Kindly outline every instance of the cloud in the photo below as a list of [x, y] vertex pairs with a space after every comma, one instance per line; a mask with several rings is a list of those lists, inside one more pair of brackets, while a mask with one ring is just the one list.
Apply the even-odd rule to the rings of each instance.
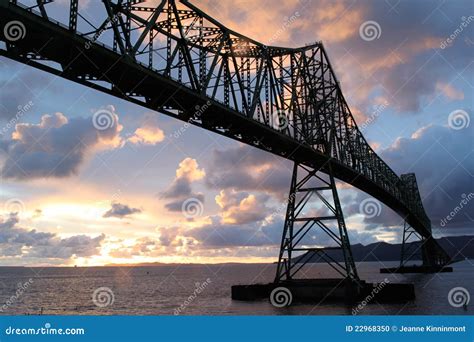
[[115, 258], [131, 258], [135, 256], [148, 255], [160, 248], [159, 243], [154, 239], [149, 238], [145, 237], [141, 238], [135, 240], [133, 244], [131, 245], [122, 244], [119, 248], [113, 249], [109, 252], [109, 255]]
[[[466, 204], [460, 204], [470, 193], [474, 193], [474, 173], [473, 144], [474, 130], [471, 126], [461, 130], [455, 130], [445, 126], [430, 125], [417, 130], [408, 138], [399, 137], [391, 146], [380, 151], [379, 155], [399, 175], [412, 172], [416, 174], [418, 186], [425, 210], [432, 223], [432, 228], [440, 228], [442, 219], [449, 215], [453, 211], [458, 211], [454, 218], [450, 219], [448, 223], [443, 225], [442, 233], [452, 234], [456, 233], [471, 233], [474, 226], [474, 201], [470, 201]], [[365, 200], [371, 197], [357, 189], [356, 195], [343, 197], [344, 214], [348, 217], [355, 215], [362, 215], [365, 229], [370, 231], [395, 229], [399, 229], [403, 224], [403, 218], [379, 201], [372, 199], [370, 203], [378, 203], [377, 215], [365, 215], [360, 205]], [[455, 207], [463, 207], [459, 211]]]
[[156, 145], [164, 140], [164, 132], [160, 128], [156, 127], [143, 127], [136, 129], [134, 134], [127, 140], [134, 144], [149, 145]]
[[191, 184], [196, 181], [203, 179], [205, 177], [206, 173], [204, 169], [200, 169], [196, 160], [191, 158], [187, 158], [181, 161], [177, 169], [175, 178], [169, 187], [160, 194], [160, 198], [173, 200], [164, 205], [168, 210], [177, 212], [182, 210], [182, 208], [184, 201], [190, 198], [195, 198], [201, 202], [204, 202], [204, 195], [200, 193], [194, 193], [192, 190]]
[[40, 218], [42, 215], [42, 210], [40, 209], [35, 209], [35, 210], [32, 216], [32, 219]]
[[163, 227], [158, 229], [157, 228], [158, 236], [138, 238], [131, 242], [126, 243], [122, 240], [117, 248], [112, 249], [109, 253], [110, 256], [118, 258], [132, 258], [137, 256], [152, 257], [174, 256], [183, 257], [188, 257], [192, 256], [195, 243], [193, 238], [182, 236], [182, 228], [178, 227], [171, 227], [167, 228]]
[[437, 82], [436, 85], [436, 90], [440, 92], [447, 98], [451, 100], [463, 100], [464, 98], [464, 93], [461, 91], [455, 88], [450, 84], [442, 82]]
[[240, 145], [224, 150], [214, 150], [212, 158], [206, 179], [206, 183], [210, 188], [223, 189], [234, 189], [238, 191], [256, 191], [265, 192], [283, 199], [287, 194], [290, 183], [292, 166], [290, 162], [277, 157], [271, 154], [249, 146]]
[[191, 182], [196, 181], [202, 179], [205, 175], [205, 171], [202, 169], [200, 169], [196, 160], [191, 158], [186, 158], [179, 164], [179, 168], [176, 171], [176, 179], [185, 179]]
[[167, 227], [163, 227], [158, 229], [159, 235], [159, 241], [162, 246], [166, 246], [167, 247], [173, 245], [181, 245], [181, 240], [177, 239], [179, 231], [180, 231], [177, 227], [173, 227], [165, 228]]
[[165, 134], [163, 130], [159, 127], [158, 122], [157, 116], [150, 113], [146, 113], [144, 121], [134, 132], [127, 140], [128, 141], [133, 144], [140, 145], [156, 145], [161, 142], [165, 139]]
[[[274, 247], [278, 248], [280, 244], [283, 230], [284, 222], [283, 218], [279, 217], [272, 217], [258, 224], [223, 224], [218, 218], [214, 218], [211, 223], [203, 226], [180, 232], [184, 237], [191, 237], [196, 240], [196, 248], [209, 249], [215, 249], [237, 247]], [[314, 228], [307, 236], [310, 244], [314, 244], [320, 246], [334, 246], [334, 240], [320, 229]], [[377, 241], [377, 237], [370, 232], [359, 232], [352, 229], [349, 233], [352, 244], [357, 243], [371, 243]], [[226, 255], [232, 255], [236, 253], [236, 249], [228, 249]], [[274, 252], [271, 256], [278, 256]]]
[[169, 188], [160, 195], [164, 198], [180, 198], [191, 195], [191, 183], [198, 180], [202, 179], [206, 174], [204, 169], [200, 169], [198, 164], [196, 160], [191, 158], [187, 158], [181, 161], [176, 172], [176, 176]]
[[[473, 147], [474, 127], [471, 123], [469, 127], [459, 130], [455, 130], [448, 127], [432, 125], [424, 127], [418, 130], [409, 138], [399, 138], [388, 148], [381, 152], [381, 156], [398, 174], [411, 172], [415, 172], [425, 208], [434, 226], [439, 227], [441, 219], [450, 213], [462, 200], [464, 195], [474, 192], [474, 168]], [[446, 231], [452, 228], [469, 228], [472, 232], [474, 215], [472, 210], [474, 203], [462, 210], [446, 227]]]
[[359, 190], [353, 190], [356, 191], [355, 196], [347, 196], [342, 199], [343, 211], [346, 218], [356, 215], [360, 215], [363, 216], [364, 230], [369, 231], [373, 234], [378, 230], [386, 231], [392, 228], [396, 228], [399, 229], [403, 224], [403, 218], [381, 202], [373, 198], [369, 195]]
[[[197, 5], [226, 25], [248, 36], [264, 43], [270, 41], [273, 45], [296, 47], [317, 41], [322, 41], [339, 78], [346, 97], [351, 107], [359, 108], [359, 113], [368, 110], [372, 104], [372, 99], [378, 92], [389, 98], [393, 108], [401, 113], [413, 113], [420, 110], [425, 99], [434, 97], [438, 91], [436, 84], [453, 78], [453, 71], [459, 75], [468, 75], [467, 68], [471, 62], [468, 45], [463, 43], [463, 39], [472, 36], [472, 26], [465, 27], [460, 35], [447, 49], [441, 49], [439, 45], [457, 29], [466, 15], [462, 8], [470, 8], [469, 0], [460, 0], [458, 5], [445, 4], [441, 1], [421, 1], [417, 2], [403, 1], [392, 4], [382, 1], [323, 0], [319, 1], [291, 0], [272, 7], [272, 1], [249, 2], [245, 0], [233, 1], [231, 5], [217, 0], [204, 0]], [[368, 21], [376, 21], [380, 26], [380, 38], [373, 41], [364, 41], [359, 34], [360, 25]], [[288, 19], [296, 13], [300, 13], [296, 20], [288, 24]]]
[[268, 215], [271, 209], [264, 204], [271, 198], [267, 195], [256, 195], [243, 192], [238, 192], [234, 190], [222, 190], [215, 198], [216, 202], [222, 210], [221, 215], [221, 223], [230, 224], [246, 224], [261, 221]]
[[43, 115], [39, 124], [23, 123], [17, 124], [10, 140], [3, 141], [1, 145], [6, 155], [6, 159], [1, 168], [1, 175], [6, 178], [22, 180], [53, 177], [62, 178], [76, 175], [87, 157], [93, 153], [103, 149], [116, 148], [122, 144], [119, 134], [123, 127], [118, 124], [118, 117], [114, 112], [114, 108], [110, 105], [109, 110], [114, 119], [113, 123], [110, 127], [101, 130], [94, 127], [92, 119], [79, 117], [68, 119], [63, 113], [57, 113], [50, 115]]
[[35, 229], [30, 229], [18, 227], [19, 219], [17, 214], [10, 214], [6, 220], [0, 219], [0, 254], [4, 256], [28, 258], [51, 259], [68, 259], [72, 257], [88, 257], [99, 254], [102, 241], [106, 238], [103, 233], [96, 237], [91, 237], [84, 235], [78, 235], [62, 238], [53, 233], [40, 232]]
[[181, 196], [165, 204], [165, 208], [170, 211], [175, 212], [181, 212], [186, 209], [184, 208], [187, 199], [198, 201], [203, 204], [205, 200], [205, 198], [204, 194], [200, 193], [190, 193], [189, 196]]
[[108, 218], [112, 217], [119, 218], [121, 219], [134, 214], [139, 212], [140, 214], [141, 210], [137, 208], [133, 208], [125, 204], [117, 203], [112, 203], [112, 208], [107, 211], [103, 216], [104, 218]]
[[280, 242], [283, 223], [280, 219], [273, 222], [263, 222], [261, 226], [254, 224], [226, 224], [221, 222], [220, 218], [215, 217], [211, 223], [182, 232], [183, 236], [195, 238], [201, 248], [217, 248], [226, 247], [249, 246], [276, 246]]

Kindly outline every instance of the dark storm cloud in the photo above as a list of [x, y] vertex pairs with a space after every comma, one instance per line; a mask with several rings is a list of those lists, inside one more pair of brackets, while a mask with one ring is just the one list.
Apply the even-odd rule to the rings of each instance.
[[[415, 172], [425, 208], [434, 226], [440, 226], [441, 220], [460, 204], [464, 197], [474, 192], [474, 127], [472, 123], [467, 127], [458, 131], [448, 127], [434, 126], [423, 127], [410, 138], [399, 138], [392, 146], [381, 153], [382, 158], [390, 165], [394, 165], [394, 170], [399, 173]], [[444, 228], [474, 228], [474, 201], [470, 201]]]
[[18, 226], [19, 220], [17, 214], [11, 214], [6, 220], [0, 219], [0, 255], [7, 256], [15, 256], [54, 259], [68, 259], [74, 256], [79, 257], [86, 257], [99, 254], [101, 243], [105, 238], [103, 234], [94, 238], [84, 235], [77, 235], [65, 238], [58, 237], [56, 234], [52, 233], [39, 232], [34, 229], [29, 230]]
[[118, 143], [120, 130], [117, 115], [110, 111], [110, 115], [115, 118], [115, 123], [109, 128], [100, 131], [94, 127], [92, 118], [67, 118], [61, 113], [56, 113], [52, 115], [44, 115], [39, 124], [22, 123], [17, 125], [11, 140], [3, 141], [0, 146], [6, 155], [6, 159], [1, 169], [1, 175], [6, 178], [10, 178], [22, 180], [37, 178], [57, 177], [61, 178], [77, 174], [87, 155], [95, 149], [104, 148]]
[[[364, 229], [368, 231], [374, 231], [382, 228], [386, 231], [392, 227], [398, 228], [403, 225], [403, 218], [381, 202], [373, 198], [369, 195], [358, 190], [355, 190], [357, 194], [353, 197], [348, 197], [343, 200], [343, 211], [346, 217], [349, 217], [355, 215], [361, 215], [364, 217], [363, 221], [365, 224]], [[372, 206], [374, 211], [369, 211], [367, 214], [367, 206]]]
[[[394, 144], [380, 153], [381, 157], [391, 166], [398, 175], [415, 172], [424, 207], [431, 221], [434, 228], [442, 228], [441, 232], [471, 234], [474, 228], [474, 130], [472, 125], [463, 129], [457, 130], [447, 127], [432, 125], [419, 130], [409, 138], [398, 138]], [[348, 216], [359, 214], [364, 215], [365, 230], [389, 229], [391, 227], [399, 227], [403, 225], [403, 218], [381, 203], [362, 192], [358, 192], [354, 198], [344, 198], [344, 213]], [[377, 215], [365, 215], [361, 204], [367, 200], [378, 205]]]
[[125, 204], [117, 203], [112, 203], [111, 207], [103, 216], [104, 218], [108, 218], [112, 217], [119, 218], [121, 219], [134, 214], [136, 213], [140, 213], [141, 211], [140, 209], [131, 207]]

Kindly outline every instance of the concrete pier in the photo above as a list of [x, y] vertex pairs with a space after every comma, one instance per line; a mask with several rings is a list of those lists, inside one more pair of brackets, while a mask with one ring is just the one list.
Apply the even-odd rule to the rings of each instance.
[[384, 268], [380, 269], [380, 273], [424, 273], [453, 272], [453, 268], [452, 267], [440, 266], [431, 266], [417, 265], [413, 265], [411, 266], [405, 266], [390, 268]]
[[361, 280], [358, 284], [352, 281], [341, 279], [306, 279], [302, 280], [284, 281], [277, 283], [242, 285], [236, 285], [232, 286], [232, 300], [253, 301], [268, 299], [271, 293], [275, 288], [284, 287], [290, 291], [292, 296], [293, 302], [307, 303], [325, 301], [340, 301], [348, 303], [355, 303], [363, 300], [370, 296], [372, 297], [371, 301], [382, 303], [393, 302], [404, 302], [416, 299], [415, 298], [414, 284], [370, 283]]

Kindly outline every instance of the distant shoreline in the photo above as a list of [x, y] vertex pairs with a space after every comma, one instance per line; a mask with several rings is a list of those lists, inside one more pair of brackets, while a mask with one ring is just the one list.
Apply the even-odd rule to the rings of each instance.
[[114, 267], [147, 267], [186, 266], [201, 266], [205, 265], [209, 266], [218, 265], [259, 265], [274, 264], [269, 262], [228, 262], [224, 263], [144, 263], [116, 264], [110, 264], [95, 266], [89, 266], [67, 265], [58, 265], [36, 266], [20, 265], [16, 266], [8, 265], [0, 265], [0, 269], [5, 268], [91, 268]]
[[[15, 266], [4, 266], [0, 265], [0, 269], [15, 268], [95, 268], [132, 267], [158, 267], [181, 266], [212, 266], [235, 265], [263, 265], [276, 264], [276, 262], [268, 263], [261, 262], [254, 263], [248, 262], [250, 263], [240, 262], [242, 263], [234, 262], [227, 263], [156, 263], [134, 264], [111, 264], [96, 266], [72, 266], [64, 265], [32, 266], [27, 266], [23, 265]], [[469, 260], [474, 260], [474, 258], [466, 258], [468, 259], [457, 260], [453, 262], [453, 264], [464, 261]], [[371, 261], [361, 261], [364, 263], [377, 263], [381, 261]], [[399, 261], [393, 260], [383, 260], [389, 262], [397, 262]], [[422, 260], [410, 260], [416, 262]], [[326, 263], [324, 262], [313, 262], [316, 263]]]

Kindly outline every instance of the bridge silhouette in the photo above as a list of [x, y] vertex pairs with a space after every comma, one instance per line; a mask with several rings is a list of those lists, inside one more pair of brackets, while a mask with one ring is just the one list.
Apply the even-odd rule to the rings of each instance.
[[[414, 235], [422, 240], [421, 255], [423, 264], [418, 271], [431, 272], [441, 270], [451, 259], [432, 236], [430, 221], [424, 210], [414, 174], [397, 175], [370, 147], [357, 125], [346, 101], [323, 44], [319, 42], [299, 48], [267, 46], [227, 28], [187, 1], [163, 0], [156, 6], [147, 6], [144, 0], [102, 0], [92, 17], [80, 7], [79, 0], [69, 0], [69, 6], [49, 0], [28, 1], [0, 0], [0, 54], [14, 60], [192, 124], [293, 161], [294, 165], [275, 282], [288, 281], [298, 278], [303, 267], [316, 258], [327, 262], [346, 279], [359, 280], [336, 187], [336, 179], [346, 182], [379, 200], [399, 214], [404, 221], [403, 245]], [[317, 231], [325, 234], [333, 246], [324, 248], [310, 237]], [[344, 262], [338, 262], [327, 252], [333, 248], [342, 252]], [[403, 247], [399, 272], [411, 258]], [[324, 210], [315, 210], [315, 200]]]

